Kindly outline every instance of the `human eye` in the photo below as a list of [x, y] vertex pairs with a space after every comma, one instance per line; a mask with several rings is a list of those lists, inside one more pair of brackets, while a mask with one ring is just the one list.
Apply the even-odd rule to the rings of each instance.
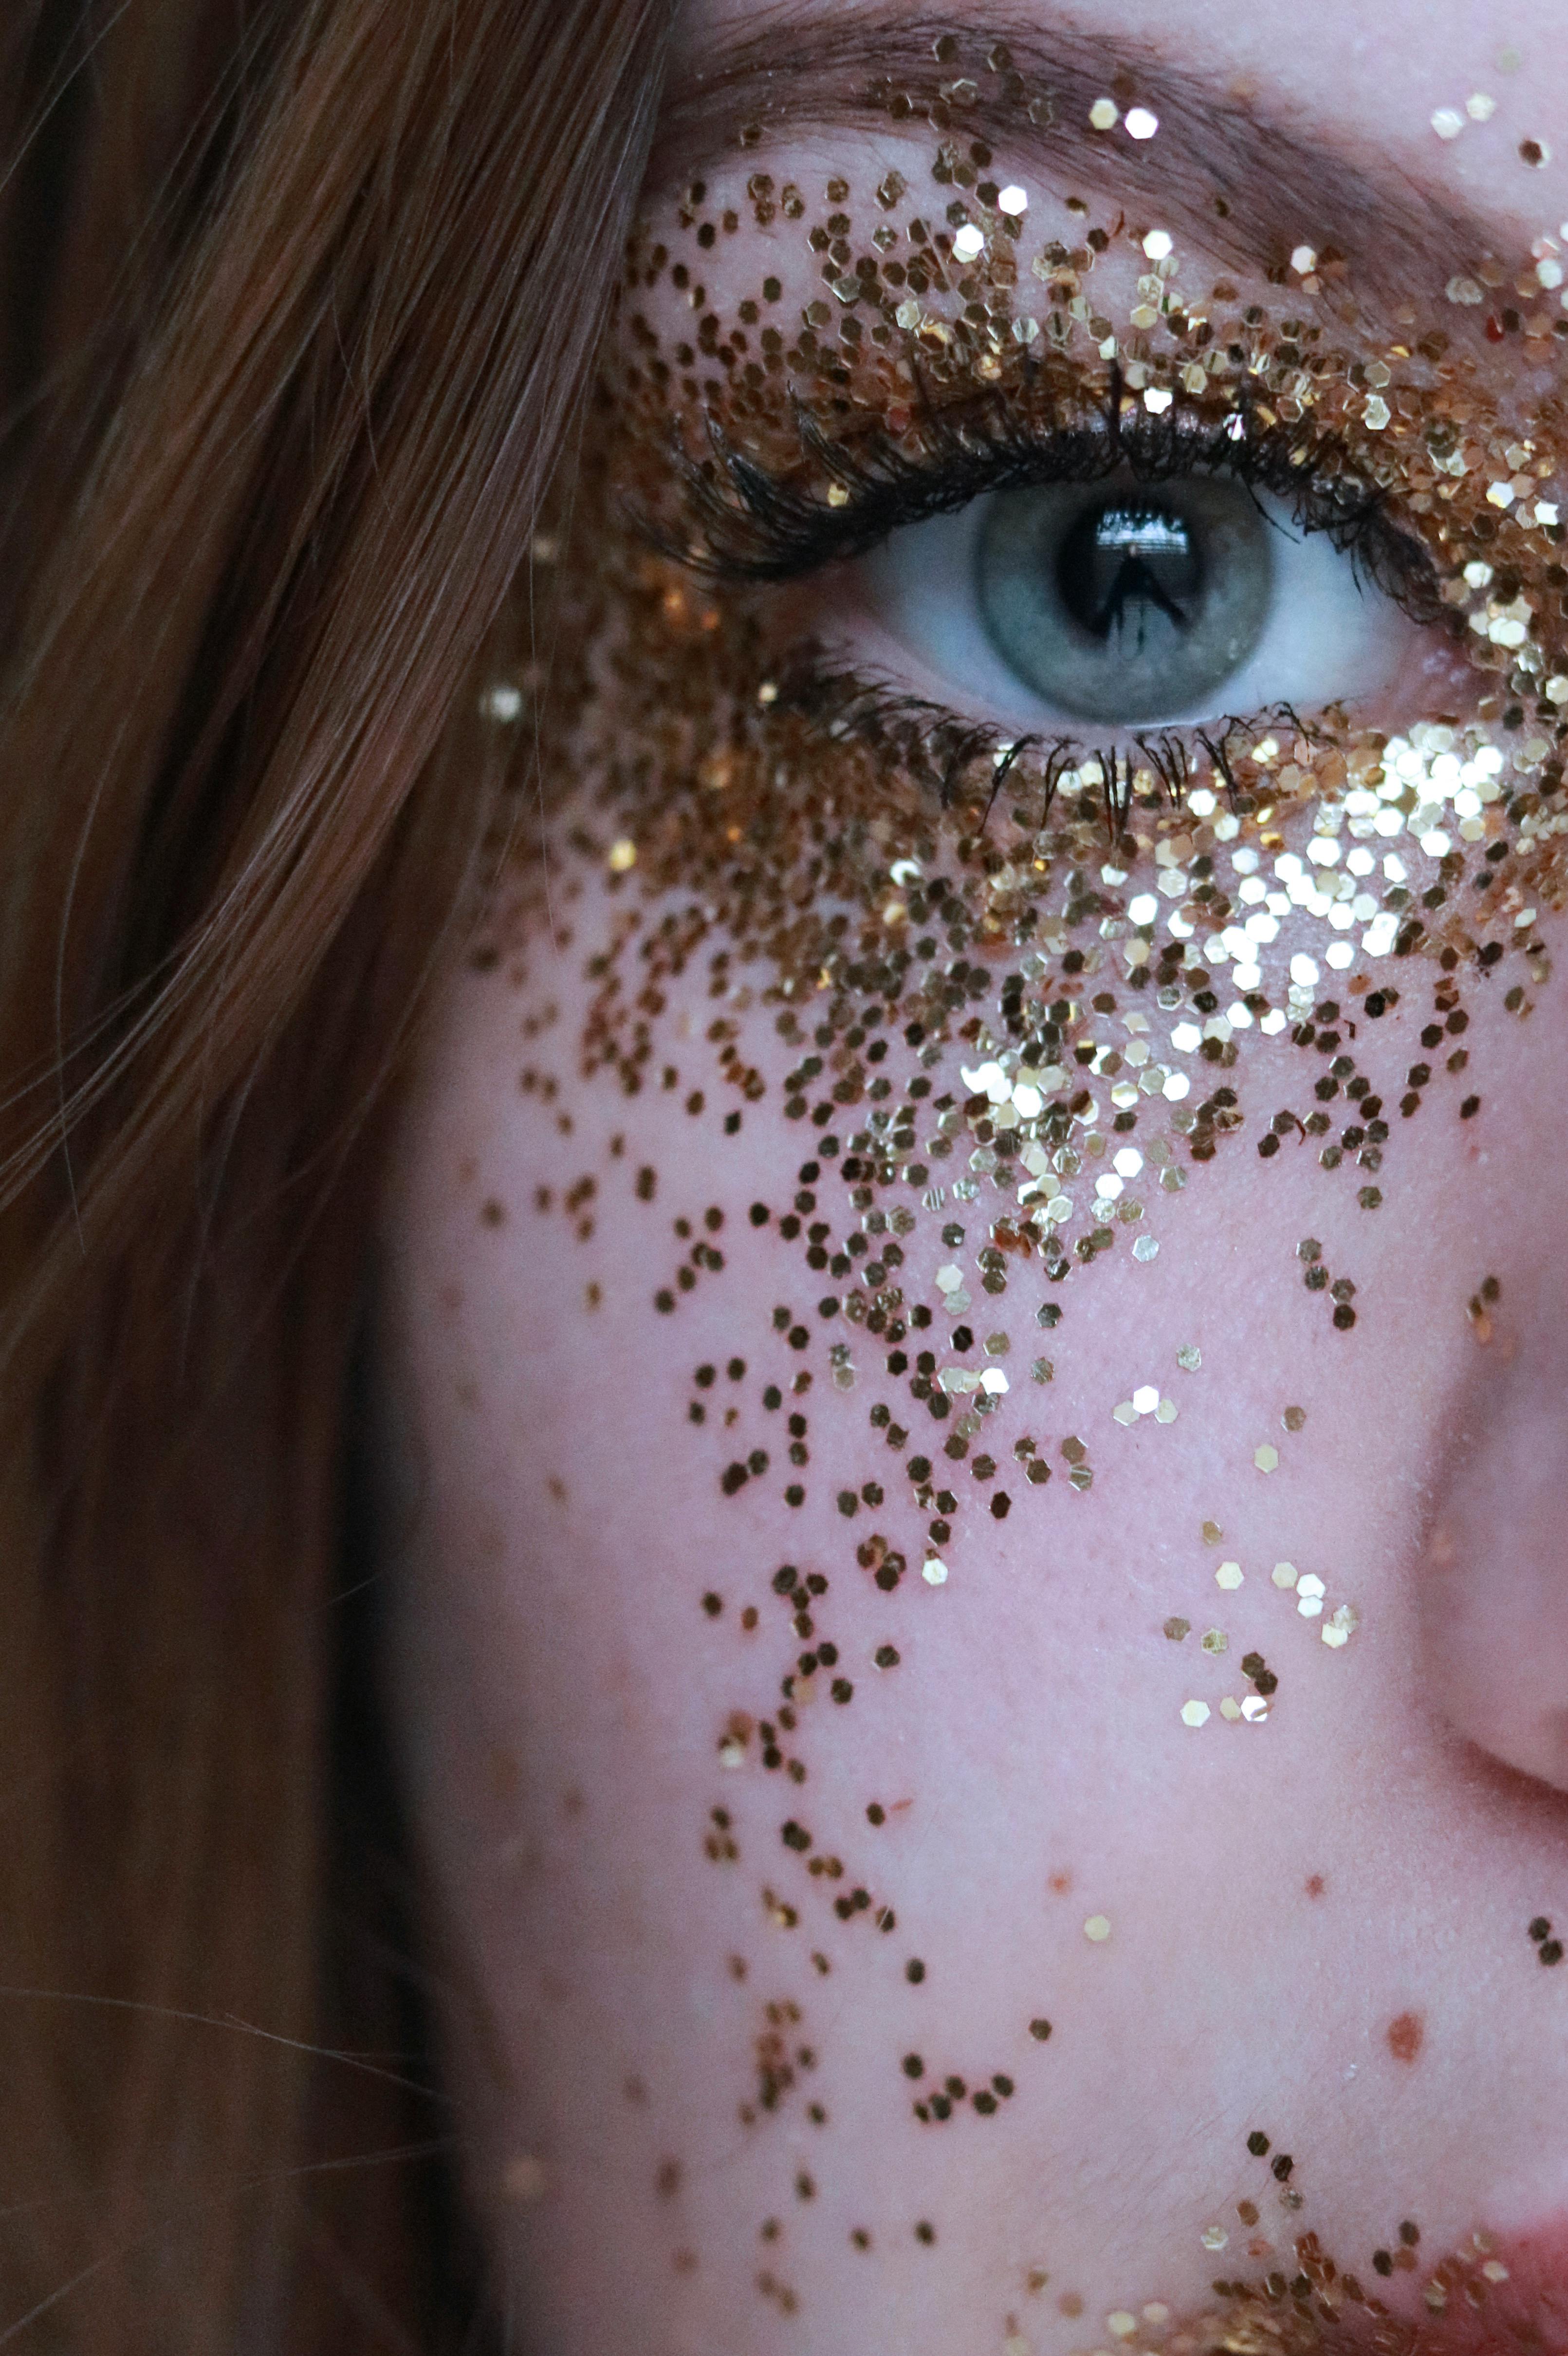
[[[1383, 500], [1323, 475], [1300, 438], [1264, 428], [1242, 407], [1209, 424], [1125, 398], [1115, 378], [1087, 423], [1020, 417], [1007, 402], [988, 402], [939, 426], [931, 455], [913, 464], [885, 445], [839, 466], [840, 507], [783, 519], [761, 509], [768, 545], [751, 552], [752, 571], [814, 581], [809, 615], [826, 659], [878, 681], [884, 695], [920, 694], [978, 721], [1065, 740], [1088, 729], [1099, 741], [1235, 723], [1247, 714], [1361, 704], [1399, 687], [1427, 648], [1423, 629], [1443, 613], [1431, 562]], [[871, 533], [882, 535], [859, 556], [834, 562], [833, 548], [855, 548]]]
[[[1058, 310], [1043, 335], [1023, 277], [1019, 212], [933, 233], [919, 216], [880, 234], [887, 257], [881, 336], [896, 350], [887, 315], [921, 325], [904, 338], [905, 398], [856, 401], [790, 380], [776, 327], [751, 402], [714, 380], [674, 432], [680, 520], [659, 534], [668, 553], [757, 627], [782, 717], [809, 713], [833, 742], [893, 745], [945, 805], [984, 756], [1047, 783], [1093, 762], [1115, 791], [1142, 772], [1177, 794], [1200, 767], [1234, 792], [1233, 748], [1287, 727], [1294, 741], [1342, 750], [1436, 704], [1458, 724], [1480, 701], [1491, 567], [1460, 571], [1430, 530], [1432, 504], [1402, 451], [1378, 440], [1392, 412], [1353, 359], [1321, 349], [1321, 328], [1296, 318], [1270, 324], [1225, 281], [1214, 289], [1216, 321], [1101, 230], [1072, 254], [1045, 236], [1034, 249], [1036, 279], [1098, 257], [1109, 312], [1118, 267], [1134, 317], [1174, 315], [1175, 352], [1151, 367], [1147, 336], [1120, 342], [1098, 316], [1086, 343]], [[965, 295], [987, 316], [992, 348], [966, 349], [926, 304], [891, 301], [909, 284]], [[1259, 389], [1269, 341], [1293, 368]], [[1428, 425], [1427, 450], [1446, 447], [1441, 417]], [[1148, 231], [1164, 264], [1171, 240]], [[766, 305], [741, 304], [753, 325]]]
[[1050, 442], [1037, 455], [1041, 478], [984, 493], [961, 509], [897, 530], [860, 564], [859, 611], [844, 617], [867, 634], [859, 661], [893, 673], [902, 657], [950, 702], [1027, 729], [1120, 731], [1198, 723], [1289, 704], [1305, 710], [1364, 697], [1393, 683], [1411, 652], [1412, 624], [1355, 557], [1382, 519], [1317, 514], [1301, 496], [1264, 487], [1227, 468], [1224, 453], [1160, 452], [1151, 466], [1119, 451], [1092, 471], [1053, 478]]

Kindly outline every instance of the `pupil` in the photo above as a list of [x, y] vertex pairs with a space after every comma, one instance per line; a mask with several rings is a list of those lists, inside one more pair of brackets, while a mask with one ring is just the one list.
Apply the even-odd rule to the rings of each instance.
[[1086, 632], [1104, 642], [1116, 641], [1135, 655], [1143, 653], [1159, 617], [1179, 632], [1188, 627], [1201, 584], [1202, 570], [1184, 519], [1160, 509], [1111, 501], [1084, 512], [1062, 541], [1057, 562], [1058, 587], [1065, 608]]

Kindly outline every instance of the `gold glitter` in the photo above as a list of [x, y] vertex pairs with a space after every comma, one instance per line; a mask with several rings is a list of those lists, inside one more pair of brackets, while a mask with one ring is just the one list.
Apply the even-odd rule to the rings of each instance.
[[1167, 1619], [1163, 1625], [1163, 1632], [1167, 1638], [1175, 1642], [1182, 1642], [1190, 1631], [1190, 1622], [1183, 1618], [1174, 1616]]
[[1253, 1461], [1256, 1468], [1266, 1474], [1277, 1468], [1280, 1460], [1277, 1449], [1272, 1443], [1263, 1443], [1254, 1450]]
[[1234, 1591], [1243, 1584], [1244, 1575], [1239, 1563], [1232, 1559], [1221, 1563], [1215, 1571], [1215, 1581], [1224, 1591]]
[[1197, 1344], [1189, 1344], [1179, 1347], [1177, 1354], [1177, 1362], [1183, 1370], [1190, 1372], [1198, 1371], [1201, 1365], [1201, 1352]]
[[1299, 1432], [1304, 1427], [1307, 1420], [1307, 1410], [1298, 1405], [1290, 1405], [1284, 1409], [1282, 1419], [1284, 1429], [1290, 1433]]
[[1108, 1940], [1111, 1934], [1111, 1922], [1105, 1915], [1097, 1913], [1087, 1918], [1083, 1925], [1084, 1935], [1093, 1944], [1102, 1944]]
[[1341, 1604], [1324, 1622], [1319, 1633], [1322, 1642], [1333, 1649], [1340, 1649], [1348, 1643], [1359, 1625], [1359, 1615], [1352, 1605]]
[[1199, 1698], [1190, 1698], [1181, 1706], [1180, 1716], [1183, 1723], [1190, 1728], [1200, 1728], [1208, 1722], [1211, 1715], [1210, 1705]]
[[1281, 1560], [1275, 1565], [1271, 1575], [1273, 1583], [1277, 1588], [1284, 1590], [1293, 1590], [1296, 1585], [1297, 1574], [1296, 1567], [1288, 1561]]
[[1114, 128], [1120, 119], [1120, 111], [1113, 99], [1102, 98], [1093, 102], [1090, 108], [1089, 122], [1095, 131], [1105, 132]]
[[613, 843], [607, 854], [606, 863], [613, 873], [621, 874], [628, 872], [636, 864], [637, 850], [635, 841], [623, 836]]

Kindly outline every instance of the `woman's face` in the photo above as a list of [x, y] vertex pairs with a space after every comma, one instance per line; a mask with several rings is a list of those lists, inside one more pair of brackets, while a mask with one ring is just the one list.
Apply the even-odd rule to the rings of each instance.
[[[929, 2356], [1292, 2342], [1568, 2346], [1568, 1015], [1560, 978], [1568, 438], [1568, 53], [1549, 2], [1156, 7], [1150, 0], [954, 12], [711, 0], [687, 12], [683, 73], [587, 439], [590, 479], [536, 557], [536, 659], [490, 691], [491, 723], [517, 732], [521, 845], [441, 1006], [384, 1219], [386, 1445], [396, 1710], [446, 1946], [453, 2083], [520, 2347]], [[539, 775], [530, 696], [551, 675]]]

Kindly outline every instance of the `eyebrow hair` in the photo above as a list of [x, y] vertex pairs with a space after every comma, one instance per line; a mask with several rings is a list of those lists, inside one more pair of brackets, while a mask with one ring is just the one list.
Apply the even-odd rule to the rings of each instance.
[[[975, 98], [951, 105], [953, 139], [983, 134], [1014, 156], [1029, 155], [1065, 194], [1096, 194], [1129, 210], [1147, 204], [1151, 224], [1180, 222], [1221, 262], [1282, 279], [1291, 251], [1305, 242], [1321, 255], [1328, 306], [1347, 323], [1413, 325], [1453, 274], [1471, 275], [1492, 260], [1484, 223], [1387, 155], [1368, 157], [1339, 125], [1313, 120], [1281, 91], [1269, 102], [1253, 74], [1228, 78], [1172, 60], [1156, 47], [1010, 10], [962, 31], [959, 57], [939, 64], [933, 45], [953, 23], [881, 3], [844, 11], [812, 0], [785, 1], [748, 14], [737, 36], [719, 35], [678, 73], [665, 112], [654, 165], [658, 177], [701, 167], [769, 136], [838, 124], [900, 132], [889, 99], [907, 95], [915, 124], [957, 75], [976, 84]], [[1090, 106], [1107, 95], [1123, 110], [1142, 102], [1159, 119], [1157, 136], [1144, 143], [1091, 128]], [[1033, 121], [987, 59], [1000, 42], [1030, 92], [1050, 102], [1044, 120]], [[1441, 321], [1452, 341], [1470, 343], [1480, 322], [1474, 308], [1453, 308]], [[1355, 309], [1348, 308], [1343, 281], [1354, 280]]]

